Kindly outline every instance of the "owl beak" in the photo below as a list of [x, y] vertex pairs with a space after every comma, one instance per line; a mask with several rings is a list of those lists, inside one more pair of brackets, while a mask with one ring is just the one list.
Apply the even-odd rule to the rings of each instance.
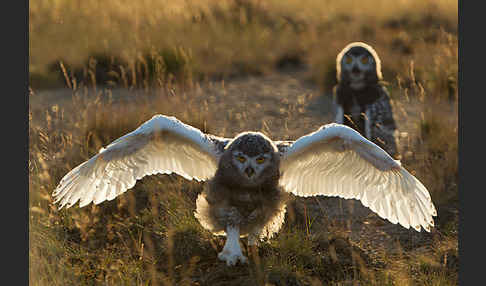
[[253, 168], [249, 167], [245, 169], [245, 172], [249, 178], [253, 176], [255, 172]]
[[352, 70], [352, 73], [355, 74], [359, 74], [360, 73], [360, 69], [356, 66], [354, 66]]

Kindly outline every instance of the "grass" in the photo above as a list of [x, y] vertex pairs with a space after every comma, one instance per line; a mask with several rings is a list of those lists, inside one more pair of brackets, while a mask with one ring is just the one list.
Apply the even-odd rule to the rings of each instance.
[[[97, 1], [30, 1], [30, 46], [29, 155], [29, 285], [429, 285], [458, 285], [458, 255], [457, 58], [457, 1], [375, 1], [370, 2], [336, 1], [187, 1], [175, 3], [168, 1], [105, 1], [102, 7]], [[335, 82], [335, 56], [348, 42], [365, 41], [374, 46], [381, 58], [399, 129], [406, 133], [399, 137], [403, 165], [426, 185], [438, 210], [434, 232], [427, 234], [407, 230], [380, 219], [357, 202], [326, 198], [315, 201], [297, 198], [289, 205], [285, 224], [277, 236], [252, 250], [242, 239], [245, 254], [250, 256], [250, 265], [228, 268], [216, 258], [225, 241], [204, 230], [193, 216], [196, 195], [205, 187], [203, 183], [189, 182], [175, 175], [158, 175], [143, 178], [129, 191], [108, 203], [59, 211], [52, 203], [51, 192], [67, 172], [96, 153], [100, 148], [137, 127], [156, 113], [172, 115], [207, 132], [228, 137], [247, 129], [262, 131], [272, 138], [293, 139], [312, 131], [332, 119], [327, 93]], [[315, 208], [317, 201], [323, 209]]]
[[[91, 82], [88, 70], [95, 68], [114, 72], [113, 79], [102, 78], [97, 84], [105, 84], [107, 80], [119, 86], [124, 86], [123, 77], [130, 83], [136, 82], [138, 86], [143, 86], [146, 79], [160, 85], [160, 80], [175, 79], [187, 84], [199, 79], [227, 77], [240, 74], [258, 74], [267, 73], [275, 67], [287, 62], [305, 63], [311, 67], [311, 78], [323, 86], [331, 84], [335, 76], [332, 71], [337, 53], [347, 44], [358, 39], [374, 46], [384, 63], [384, 73], [393, 78], [409, 67], [412, 59], [417, 70], [416, 79], [445, 72], [441, 80], [457, 82], [457, 65], [446, 65], [452, 60], [457, 61], [457, 1], [446, 0], [441, 2], [416, 0], [393, 2], [378, 0], [372, 2], [338, 1], [295, 0], [279, 1], [186, 1], [175, 3], [168, 1], [105, 1], [102, 8], [97, 1], [31, 1], [29, 9], [29, 66], [31, 83], [37, 87], [65, 85], [59, 63], [63, 62], [68, 73], [79, 81]], [[436, 82], [438, 78], [423, 78], [428, 82]], [[113, 59], [114, 64], [110, 66], [108, 59]], [[447, 85], [446, 81], [434, 84]]]

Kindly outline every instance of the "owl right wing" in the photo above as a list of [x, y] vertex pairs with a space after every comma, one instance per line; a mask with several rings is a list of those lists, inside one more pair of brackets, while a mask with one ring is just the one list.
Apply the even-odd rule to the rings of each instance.
[[53, 192], [54, 202], [60, 204], [60, 208], [65, 206], [70, 207], [80, 200], [80, 208], [92, 202], [98, 204], [106, 200], [111, 200], [134, 186], [137, 180], [145, 176], [159, 173], [166, 174], [176, 173], [189, 180], [194, 179], [200, 181], [212, 177], [216, 171], [219, 159], [229, 139], [219, 137], [203, 133], [198, 129], [183, 123], [174, 117], [155, 115], [152, 119], [148, 120], [135, 130], [119, 138], [88, 160], [78, 166], [65, 175]]
[[319, 195], [336, 196], [348, 199], [357, 199], [379, 215], [393, 223], [398, 223], [407, 228], [411, 226], [418, 231], [423, 227], [427, 232], [434, 225], [433, 216], [437, 215], [429, 193], [422, 183], [377, 145], [363, 137], [360, 133], [347, 126], [333, 123], [325, 125], [318, 130], [302, 137], [293, 142], [285, 141], [277, 141], [276, 145], [281, 155], [281, 175], [280, 182], [285, 190], [299, 196], [314, 196]]

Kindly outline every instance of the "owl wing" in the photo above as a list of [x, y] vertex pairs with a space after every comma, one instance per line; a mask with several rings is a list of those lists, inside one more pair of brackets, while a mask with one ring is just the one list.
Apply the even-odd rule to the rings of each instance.
[[281, 151], [281, 170], [282, 174], [280, 182], [285, 190], [299, 196], [310, 196], [323, 195], [357, 199], [381, 217], [387, 219], [394, 224], [399, 223], [407, 229], [411, 226], [419, 232], [422, 226], [427, 232], [434, 223], [432, 216], [436, 216], [436, 211], [429, 194], [423, 184], [378, 146], [365, 138], [352, 128], [339, 124], [334, 123], [323, 126], [315, 132], [299, 138], [288, 147], [288, 142], [279, 142]]
[[59, 203], [61, 208], [65, 206], [70, 207], [80, 200], [80, 208], [92, 202], [98, 204], [106, 200], [111, 200], [134, 186], [137, 180], [145, 176], [160, 173], [165, 174], [176, 173], [189, 180], [194, 179], [200, 181], [212, 177], [216, 171], [219, 158], [223, 151], [224, 147], [229, 141], [228, 139], [206, 134], [195, 128], [185, 124], [173, 117], [168, 117], [161, 115], [155, 115], [152, 119], [148, 120], [135, 130], [119, 138], [88, 160], [78, 166], [65, 175], [53, 193], [55, 203]]

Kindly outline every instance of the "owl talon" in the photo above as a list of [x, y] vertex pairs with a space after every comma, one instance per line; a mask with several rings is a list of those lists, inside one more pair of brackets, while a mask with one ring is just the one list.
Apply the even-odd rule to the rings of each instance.
[[248, 259], [244, 255], [236, 253], [232, 253], [226, 250], [224, 250], [218, 254], [218, 259], [219, 259], [226, 262], [227, 266], [235, 266], [239, 260], [242, 264], [244, 264], [248, 263]]
[[218, 258], [223, 261], [225, 261], [228, 266], [234, 266], [239, 260], [242, 264], [247, 263], [247, 259], [242, 253], [239, 242], [239, 227], [232, 225], [228, 225], [226, 229], [227, 240], [226, 241], [222, 251], [218, 254]]

